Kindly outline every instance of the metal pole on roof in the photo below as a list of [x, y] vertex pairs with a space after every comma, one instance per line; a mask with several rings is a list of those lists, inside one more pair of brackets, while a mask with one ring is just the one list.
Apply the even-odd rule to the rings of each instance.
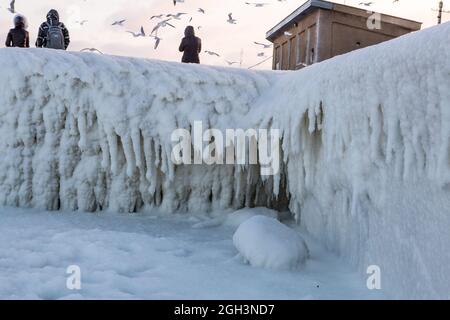
[[450, 11], [446, 11], [442, 9], [444, 9], [444, 4], [442, 0], [440, 1], [439, 2], [439, 9], [432, 9], [433, 11], [437, 11], [438, 13], [438, 24], [441, 24], [442, 22], [442, 14], [445, 13], [450, 13]]

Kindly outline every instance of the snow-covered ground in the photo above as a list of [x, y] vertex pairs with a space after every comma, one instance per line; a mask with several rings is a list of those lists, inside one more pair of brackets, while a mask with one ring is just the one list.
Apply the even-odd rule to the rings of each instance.
[[[4, 208], [0, 210], [0, 299], [76, 299], [80, 298], [145, 299], [343, 299], [377, 299], [383, 297], [381, 292], [368, 291], [365, 279], [356, 274], [350, 267], [312, 240], [307, 240], [312, 256], [302, 268], [291, 271], [278, 271], [255, 268], [243, 263], [233, 245], [232, 237], [235, 227], [205, 222], [210, 221], [206, 216], [166, 215], [146, 215], [59, 213], [40, 212], [35, 210]], [[71, 291], [66, 288], [66, 269], [71, 265], [78, 265], [81, 269], [81, 291]]]

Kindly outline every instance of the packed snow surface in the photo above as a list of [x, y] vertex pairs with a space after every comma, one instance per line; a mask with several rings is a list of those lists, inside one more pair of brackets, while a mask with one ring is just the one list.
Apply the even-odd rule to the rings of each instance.
[[[369, 266], [378, 266], [382, 274], [382, 287], [397, 298], [450, 298], [449, 264], [450, 220], [450, 24], [446, 24], [329, 60], [294, 73], [257, 72], [85, 54], [34, 50], [1, 49], [0, 54], [1, 77], [0, 82], [0, 204], [54, 210], [133, 212], [215, 212], [225, 209], [258, 206], [281, 209], [288, 206], [301, 227], [364, 274]], [[281, 171], [272, 177], [262, 176], [258, 165], [174, 165], [171, 161], [171, 133], [178, 128], [191, 130], [194, 122], [201, 120], [207, 129], [267, 128], [282, 130]], [[209, 223], [198, 221], [197, 228]]]
[[282, 269], [293, 270], [297, 269], [305, 262], [309, 255], [308, 247], [302, 237], [295, 231], [286, 226], [275, 219], [261, 215], [256, 215], [241, 224], [233, 236], [233, 243], [243, 258], [252, 266], [278, 270]]
[[[345, 263], [325, 250], [312, 239], [308, 243], [311, 249], [311, 259], [306, 262], [301, 272], [285, 270], [275, 272], [246, 265], [238, 257], [232, 241], [234, 229], [226, 226], [219, 226], [208, 228], [192, 228], [197, 222], [209, 220], [205, 215], [170, 215], [155, 213], [134, 215], [51, 213], [33, 210], [2, 208], [0, 214], [0, 299], [339, 299], [374, 299], [383, 298], [382, 292], [369, 291], [366, 287], [366, 279], [358, 275]], [[68, 266], [79, 266], [81, 270], [81, 290], [70, 291], [66, 286]]]

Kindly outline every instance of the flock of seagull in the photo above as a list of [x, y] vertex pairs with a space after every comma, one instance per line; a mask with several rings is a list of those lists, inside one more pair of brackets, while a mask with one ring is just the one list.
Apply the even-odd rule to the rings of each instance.
[[[183, 16], [188, 16], [188, 13], [184, 12], [180, 12], [173, 14], [162, 14], [154, 15], [149, 19], [152, 21], [159, 20], [148, 35], [142, 25], [137, 32], [133, 31], [125, 31], [135, 38], [144, 37], [150, 37], [155, 40], [154, 49], [156, 50], [163, 39], [159, 36], [159, 32], [163, 29], [167, 27], [175, 29], [175, 25], [171, 22], [175, 20], [182, 20]], [[270, 5], [270, 3], [254, 2], [245, 2], [246, 5], [258, 8], [264, 7]], [[234, 18], [233, 13], [228, 13], [226, 22], [233, 25], [238, 24], [238, 20]], [[258, 46], [263, 50], [271, 48], [273, 44], [267, 44], [255, 41], [252, 43]], [[114, 22], [110, 25], [123, 27], [127, 19], [122, 19]], [[218, 53], [211, 50], [206, 50], [203, 52], [211, 56], [220, 57], [222, 56]], [[179, 3], [184, 3], [186, 0], [172, 0], [175, 7]], [[206, 14], [206, 10], [202, 8], [198, 8], [196, 13]], [[240, 62], [224, 60], [229, 65], [239, 64]], [[86, 51], [101, 52], [94, 48], [82, 49]], [[262, 51], [257, 54], [258, 57], [265, 57], [265, 52]], [[188, 23], [192, 22], [193, 18], [191, 16]], [[288, 0], [276, 0], [279, 2], [283, 2]], [[197, 29], [201, 29], [202, 27], [198, 25]]]
[[[162, 29], [167, 28], [175, 29], [176, 28], [172, 21], [178, 20], [182, 20], [184, 16], [188, 16], [188, 13], [184, 12], [177, 12], [179, 13], [162, 14], [154, 15], [149, 19], [152, 21], [158, 21], [149, 34], [148, 35], [142, 25], [137, 32], [133, 31], [125, 31], [134, 38], [145, 37], [149, 37], [155, 40], [154, 49], [157, 50], [162, 40], [163, 40], [159, 35]], [[258, 8], [266, 7], [272, 3], [258, 2], [245, 2], [246, 5]], [[234, 17], [233, 13], [228, 13], [226, 22], [233, 25], [238, 24], [238, 20]], [[112, 22], [111, 26], [118, 27], [125, 27], [126, 18]], [[254, 41], [253, 44], [260, 47], [263, 50], [270, 49], [273, 45]], [[14, 14], [16, 13], [15, 4], [15, 0], [11, 0], [7, 10]], [[81, 52], [96, 52], [102, 54], [102, 52], [95, 48], [83, 48]], [[206, 50], [203, 52], [211, 56], [220, 57], [222, 56], [218, 53], [211, 50]], [[359, 6], [371, 7], [376, 2], [371, 1], [369, 2], [360, 2]], [[175, 7], [179, 3], [185, 3], [185, 0], [170, 0]], [[75, 22], [83, 27], [89, 20], [80, 20]], [[202, 8], [198, 8], [196, 12], [205, 15], [206, 15], [206, 10]], [[263, 51], [257, 53], [257, 57], [265, 58], [265, 52]], [[224, 60], [229, 65], [239, 64], [239, 62]], [[283, 34], [288, 37], [293, 35], [287, 31]], [[393, 0], [393, 4], [401, 2], [399, 0]], [[288, 0], [276, 0], [279, 2], [284, 2]], [[189, 24], [193, 19], [192, 15], [189, 20]], [[201, 29], [202, 27], [198, 25], [197, 29]]]

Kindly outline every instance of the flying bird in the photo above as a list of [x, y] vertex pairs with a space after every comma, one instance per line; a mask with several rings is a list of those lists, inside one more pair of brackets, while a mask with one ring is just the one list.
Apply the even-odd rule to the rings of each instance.
[[167, 14], [166, 17], [171, 18], [178, 20], [181, 20], [181, 16], [184, 15], [188, 14], [186, 13], [179, 13], [175, 14]]
[[9, 11], [14, 14], [15, 12], [16, 14], [15, 7], [15, 0], [12, 0], [10, 3], [10, 7], [6, 9]]
[[103, 54], [101, 51], [95, 48], [86, 48], [79, 51], [84, 52], [88, 52], [86, 51], [91, 52], [96, 52], [102, 54]]
[[359, 4], [361, 7], [361, 5], [365, 6], [369, 6], [368, 7], [374, 4], [374, 2], [360, 2]]
[[123, 23], [127, 20], [118, 20], [120, 21], [116, 21], [111, 24], [113, 26], [123, 26]]
[[237, 20], [235, 19], [233, 19], [232, 14], [233, 13], [229, 13], [228, 15], [228, 19], [227, 22], [231, 24], [236, 24]]
[[253, 43], [259, 46], [261, 46], [264, 48], [262, 49], [267, 49], [272, 47], [272, 44], [266, 44], [258, 42], [255, 42]]
[[155, 39], [155, 43], [154, 47], [155, 51], [158, 47], [162, 39], [160, 37], [151, 35], [149, 36]]
[[74, 23], [80, 24], [78, 25], [85, 26], [83, 25], [89, 21], [87, 20], [82, 20], [81, 21], [77, 21]]
[[150, 20], [157, 19], [163, 19], [161, 18], [165, 15], [164, 14], [160, 14], [158, 15], [153, 15], [150, 19]]
[[163, 20], [158, 23], [153, 29], [151, 33], [151, 35], [158, 32], [159, 29], [164, 27], [169, 26], [173, 28], [175, 28], [176, 27], [168, 22], [172, 19], [170, 17], [169, 19]]
[[220, 57], [220, 55], [218, 53], [211, 51], [206, 50], [205, 53], [209, 55], [214, 56]]
[[245, 2], [245, 4], [256, 7], [263, 7], [267, 5], [269, 5], [269, 3], [253, 3]]
[[141, 25], [140, 31], [137, 33], [131, 31], [127, 31], [125, 32], [129, 33], [133, 35], [133, 37], [137, 38], [138, 37], [145, 37], [146, 35], [143, 27]]

